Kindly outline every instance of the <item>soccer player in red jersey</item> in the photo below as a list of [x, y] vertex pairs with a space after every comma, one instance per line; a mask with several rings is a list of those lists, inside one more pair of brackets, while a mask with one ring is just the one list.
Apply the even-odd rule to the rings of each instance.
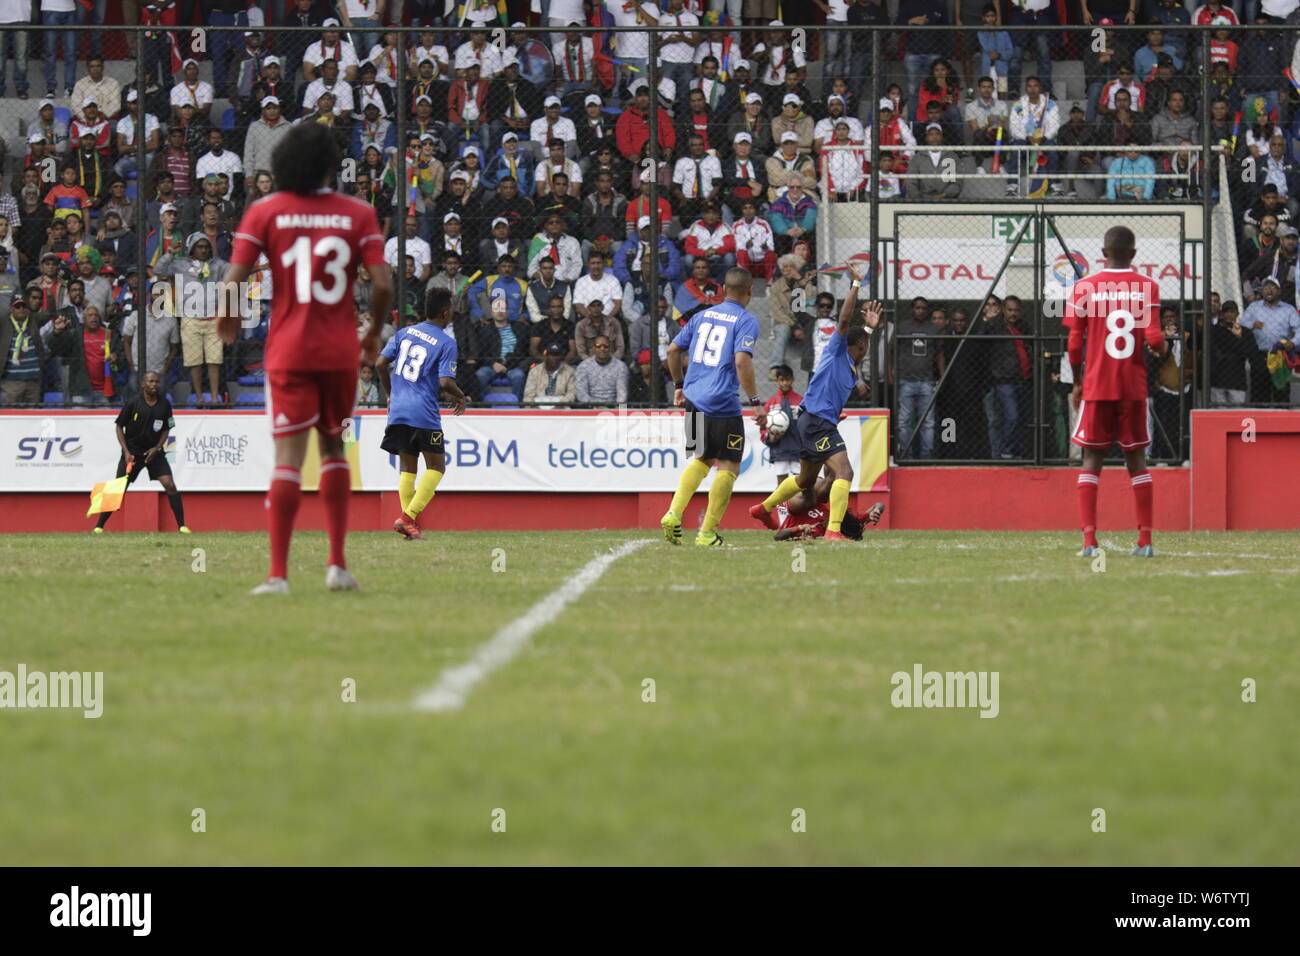
[[1153, 488], [1145, 460], [1145, 449], [1150, 443], [1147, 410], [1147, 367], [1142, 342], [1159, 358], [1168, 350], [1161, 327], [1158, 283], [1130, 267], [1135, 254], [1135, 234], [1124, 225], [1109, 228], [1104, 239], [1105, 269], [1077, 281], [1067, 302], [1064, 323], [1069, 330], [1068, 351], [1074, 379], [1071, 402], [1079, 417], [1071, 440], [1082, 448], [1083, 467], [1077, 482], [1080, 516], [1084, 541], [1080, 556], [1092, 556], [1097, 552], [1096, 513], [1099, 478], [1105, 453], [1113, 443], [1118, 443], [1125, 457], [1136, 504], [1139, 537], [1132, 556], [1153, 557], [1151, 538], [1153, 514]]
[[[272, 152], [273, 175], [279, 190], [251, 205], [236, 231], [225, 301], [232, 300], [231, 291], [247, 280], [261, 254], [269, 260], [273, 286], [272, 309], [264, 356], [268, 405], [277, 462], [266, 499], [269, 515], [270, 571], [266, 580], [252, 594], [288, 594], [287, 561], [293, 527], [300, 502], [300, 472], [312, 428], [319, 433], [321, 468], [319, 492], [326, 511], [329, 546], [326, 586], [331, 590], [355, 590], [358, 584], [346, 568], [344, 549], [351, 478], [342, 435], [354, 408], [360, 363], [376, 361], [382, 318], [388, 315], [393, 296], [392, 274], [382, 255], [384, 242], [373, 206], [330, 189], [341, 162], [341, 152], [328, 128], [315, 123], [293, 127]], [[353, 282], [360, 264], [365, 264], [373, 280], [371, 323], [358, 348]], [[239, 336], [240, 317], [228, 314], [220, 319], [219, 334], [229, 345]]]
[[[776, 529], [773, 540], [780, 541], [802, 538], [824, 538], [828, 525], [830, 514], [828, 505], [831, 486], [836, 475], [825, 469], [812, 489], [802, 490], [787, 502], [777, 505], [771, 514]], [[861, 540], [865, 527], [877, 525], [884, 512], [884, 504], [878, 502], [861, 514], [846, 512], [841, 530], [846, 537], [852, 540]]]

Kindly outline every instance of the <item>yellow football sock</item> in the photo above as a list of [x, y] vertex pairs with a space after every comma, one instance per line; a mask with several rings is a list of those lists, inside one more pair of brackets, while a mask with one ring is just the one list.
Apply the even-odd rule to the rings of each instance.
[[711, 468], [700, 459], [696, 458], [691, 460], [683, 471], [669, 509], [670, 513], [680, 518], [691, 498], [695, 493], [699, 485], [709, 473]]
[[717, 470], [708, 494], [708, 504], [705, 516], [700, 529], [701, 533], [715, 532], [728, 506], [737, 474], [723, 470]]
[[406, 513], [415, 492], [416, 476], [414, 472], [409, 473], [404, 471], [400, 473], [398, 488], [399, 499], [403, 512]]
[[850, 482], [843, 479], [835, 479], [831, 486], [829, 496], [830, 512], [827, 527], [828, 531], [840, 531], [842, 521], [847, 511], [850, 488]]
[[436, 489], [444, 473], [431, 469], [426, 469], [421, 476], [413, 497], [406, 509], [406, 514], [413, 518], [418, 516], [428, 505], [434, 496]]
[[775, 491], [764, 500], [763, 507], [770, 512], [777, 506], [792, 498], [802, 490], [797, 482], [797, 476], [791, 475], [784, 479]]

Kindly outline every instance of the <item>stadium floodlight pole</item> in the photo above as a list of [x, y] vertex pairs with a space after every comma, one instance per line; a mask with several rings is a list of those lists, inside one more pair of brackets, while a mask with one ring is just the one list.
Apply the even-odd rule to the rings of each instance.
[[[1210, 407], [1211, 331], [1213, 318], [1210, 314], [1212, 283], [1211, 257], [1213, 221], [1212, 186], [1210, 180], [1215, 155], [1211, 140], [1211, 108], [1210, 103], [1211, 81], [1209, 71], [1202, 69], [1201, 129], [1202, 133], [1201, 191], [1202, 215], [1201, 295], [1203, 319], [1199, 342], [1199, 353], [1202, 366], [1198, 375], [1201, 407]], [[1202, 63], [1209, 63], [1210, 35], [1207, 29], [1200, 34]], [[1226, 164], [1230, 159], [1225, 155], [1222, 160]], [[1220, 197], [1220, 201], [1225, 201], [1228, 197]]]
[[[646, 79], [649, 86], [650, 100], [650, 114], [648, 118], [648, 166], [650, 171], [649, 216], [650, 239], [649, 288], [647, 295], [646, 309], [651, 321], [651, 383], [648, 401], [653, 408], [661, 404], [662, 373], [658, 351], [658, 323], [667, 317], [659, 315], [658, 305], [660, 284], [659, 265], [659, 248], [660, 226], [657, 209], [659, 148], [657, 123], [659, 112], [656, 78], [656, 61], [658, 54], [657, 27], [650, 29]], [[643, 164], [642, 171], [644, 176], [647, 166]]]
[[951, 356], [946, 362], [944, 371], [906, 441], [900, 446], [903, 450], [910, 448], [932, 408], [954, 366], [960, 353], [976, 324], [983, 315], [985, 307], [1001, 279], [1022, 239], [1035, 217], [1031, 214], [1025, 216], [1022, 225], [1008, 245], [1003, 261], [989, 287], [989, 292], [980, 303], [975, 319], [968, 324]]
[[[870, 89], [870, 101], [867, 115], [876, 117], [870, 126], [873, 130], [869, 158], [870, 166], [869, 189], [869, 243], [868, 278], [870, 286], [870, 301], [880, 301], [880, 279], [881, 269], [877, 260], [880, 251], [879, 232], [879, 162], [881, 131], [879, 127], [880, 71], [882, 66], [880, 32], [873, 26], [871, 32], [871, 54], [869, 62], [872, 71]], [[873, 341], [868, 351], [868, 385], [870, 392], [870, 402], [877, 407], [887, 407], [888, 403], [880, 403], [877, 386], [880, 376], [878, 347]], [[887, 325], [880, 328], [882, 342], [888, 343]], [[853, 43], [853, 33], [845, 33], [844, 42]]]
[[136, 152], [137, 174], [137, 194], [134, 222], [136, 248], [137, 282], [133, 305], [135, 310], [137, 355], [135, 367], [137, 376], [142, 376], [147, 369], [147, 329], [151, 296], [151, 285], [146, 279], [147, 274], [146, 251], [148, 234], [145, 197], [143, 187], [146, 169], [147, 108], [145, 94], [147, 80], [143, 52], [145, 41], [143, 27], [135, 26], [137, 49], [140, 53], [136, 62], [136, 90], [138, 109], [133, 130]]
[[406, 284], [406, 240], [405, 231], [407, 178], [406, 163], [407, 141], [406, 63], [405, 36], [401, 36], [402, 55], [396, 56], [396, 125], [394, 202], [395, 234], [397, 240], [394, 303], [397, 315], [394, 330], [401, 328], [404, 315]]

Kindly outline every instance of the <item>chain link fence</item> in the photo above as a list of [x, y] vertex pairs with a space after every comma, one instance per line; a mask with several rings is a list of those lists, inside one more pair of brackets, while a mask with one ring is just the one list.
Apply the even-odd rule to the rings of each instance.
[[[774, 392], [778, 367], [802, 390], [839, 315], [845, 261], [857, 256], [890, 312], [890, 332], [877, 338], [850, 403], [893, 408], [898, 461], [1066, 461], [1070, 454], [1062, 346], [1053, 288], [1064, 263], [1094, 268], [1102, 232], [1119, 217], [1136, 226], [1143, 263], [1176, 271], [1165, 298], [1188, 345], [1178, 371], [1152, 369], [1154, 454], [1171, 461], [1185, 458], [1187, 408], [1215, 403], [1291, 404], [1289, 371], [1268, 354], [1281, 327], [1265, 279], [1277, 277], [1281, 302], [1295, 304], [1294, 248], [1284, 236], [1297, 212], [1297, 94], [1288, 74], [1294, 31], [1271, 27], [1184, 28], [1153, 37], [1143, 27], [1041, 28], [1010, 20], [983, 44], [975, 31], [887, 26], [876, 4], [851, 4], [844, 28], [719, 22], [728, 11], [667, 11], [656, 27], [633, 21], [516, 29], [496, 11], [477, 28], [453, 18], [421, 27], [335, 29], [314, 6], [297, 20], [110, 30], [54, 24], [2, 30], [7, 86], [0, 87], [0, 137], [4, 140], [0, 304], [26, 297], [40, 340], [36, 386], [30, 385], [32, 335], [3, 334], [5, 405], [119, 402], [143, 367], [161, 371], [176, 402], [258, 407], [263, 400], [259, 362], [273, 294], [267, 275], [256, 289], [257, 321], [216, 357], [188, 348], [185, 332], [211, 316], [185, 314], [179, 295], [158, 315], [135, 305], [155, 302], [159, 281], [204, 270], [202, 254], [223, 261], [244, 208], [271, 188], [270, 150], [292, 122], [330, 125], [346, 157], [337, 185], [376, 206], [401, 287], [393, 324], [419, 320], [429, 286], [455, 290], [463, 385], [478, 402], [499, 405], [663, 404], [663, 354], [690, 309], [721, 297], [721, 274], [735, 261], [759, 277], [752, 307], [764, 330], [755, 361]], [[625, 373], [582, 371], [602, 333]], [[911, 334], [914, 296], [923, 296], [939, 333]], [[377, 382], [363, 369], [362, 403], [383, 404]], [[359, 324], [369, 308], [364, 275], [356, 293]]]

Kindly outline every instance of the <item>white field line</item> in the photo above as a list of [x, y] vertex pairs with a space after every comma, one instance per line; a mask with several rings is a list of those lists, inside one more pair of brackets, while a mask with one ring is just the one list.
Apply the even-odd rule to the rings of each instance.
[[556, 589], [506, 625], [476, 651], [467, 663], [443, 671], [434, 685], [418, 695], [413, 705], [414, 710], [428, 712], [448, 712], [463, 707], [471, 691], [493, 672], [508, 664], [526, 645], [533, 634], [557, 618], [568, 605], [583, 595], [605, 572], [614, 562], [650, 543], [650, 539], [635, 539], [626, 542], [609, 552], [595, 557]]

